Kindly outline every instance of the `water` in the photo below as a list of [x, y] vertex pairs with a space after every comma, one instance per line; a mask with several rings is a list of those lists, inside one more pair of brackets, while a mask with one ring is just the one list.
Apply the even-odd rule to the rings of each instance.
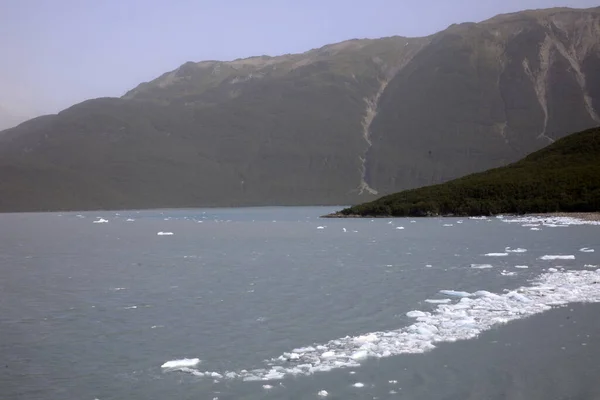
[[[349, 336], [394, 330], [416, 323], [405, 314], [412, 310], [431, 312], [440, 304], [425, 301], [446, 299], [439, 290], [503, 292], [527, 285], [549, 269], [581, 270], [600, 263], [600, 226], [538, 227], [539, 231], [499, 220], [441, 219], [317, 219], [332, 208], [270, 208], [22, 214], [0, 214], [0, 354], [3, 366], [0, 376], [0, 399], [260, 399], [265, 398], [314, 399], [324, 389], [332, 399], [403, 398], [408, 399], [501, 398], [535, 389], [528, 398], [545, 398], [556, 393], [556, 376], [577, 376], [581, 381], [560, 386], [569, 393], [592, 393], [599, 368], [587, 358], [600, 355], [598, 306], [573, 307], [573, 321], [581, 321], [572, 334], [559, 329], [566, 309], [552, 311], [484, 333], [479, 339], [438, 345], [432, 352], [359, 360], [359, 366], [259, 382], [196, 376], [192, 372], [211, 371], [221, 373], [270, 368], [265, 362], [298, 348]], [[507, 361], [507, 345], [540, 371], [549, 366], [542, 353], [563, 367], [529, 379], [516, 379], [529, 373]], [[161, 367], [165, 362], [188, 358], [202, 360], [187, 373]], [[522, 326], [547, 326], [546, 342], [535, 339], [541, 332]], [[574, 259], [540, 259], [546, 255], [574, 255]], [[278, 361], [276, 365], [288, 368], [290, 363]], [[527, 356], [527, 348], [541, 347]], [[107, 223], [92, 223], [102, 217]], [[518, 346], [525, 340], [530, 346]]]

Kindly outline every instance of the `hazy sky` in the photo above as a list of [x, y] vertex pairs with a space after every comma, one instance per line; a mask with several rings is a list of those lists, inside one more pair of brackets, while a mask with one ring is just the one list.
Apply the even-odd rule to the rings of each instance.
[[457, 22], [480, 21], [498, 14], [526, 9], [560, 6], [591, 7], [598, 5], [598, 0], [296, 0], [0, 0], [0, 106], [29, 116], [57, 111], [89, 98], [105, 96], [120, 96], [141, 82], [149, 80], [188, 61], [211, 59], [228, 60], [262, 54], [274, 55], [301, 52], [327, 44], [353, 38], [371, 38], [394, 35], [417, 36], [431, 34]]

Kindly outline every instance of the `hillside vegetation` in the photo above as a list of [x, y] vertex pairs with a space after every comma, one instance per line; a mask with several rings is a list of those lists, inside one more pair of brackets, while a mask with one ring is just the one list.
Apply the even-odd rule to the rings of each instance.
[[450, 215], [464, 216], [560, 212], [587, 212], [600, 211], [600, 128], [594, 128], [565, 137], [513, 164], [464, 177], [442, 184], [404, 191], [386, 196], [378, 200], [342, 210], [337, 216], [427, 216]]

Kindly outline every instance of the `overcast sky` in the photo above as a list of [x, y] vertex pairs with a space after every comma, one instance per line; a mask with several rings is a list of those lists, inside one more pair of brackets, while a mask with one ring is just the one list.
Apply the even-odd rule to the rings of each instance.
[[120, 96], [143, 81], [147, 81], [186, 62], [210, 59], [226, 60], [263, 54], [272, 55], [301, 52], [327, 44], [353, 38], [373, 38], [392, 35], [423, 36], [443, 29], [453, 23], [484, 20], [497, 14], [527, 9], [566, 6], [580, 8], [598, 6], [597, 0], [275, 0], [0, 0], [0, 107], [29, 116], [56, 112], [85, 99], [106, 96]]

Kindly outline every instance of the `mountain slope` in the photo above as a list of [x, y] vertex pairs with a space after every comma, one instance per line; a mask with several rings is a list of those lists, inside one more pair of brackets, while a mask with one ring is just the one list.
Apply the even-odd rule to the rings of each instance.
[[372, 202], [345, 209], [334, 216], [396, 216], [479, 215], [563, 212], [585, 212], [600, 211], [600, 128], [594, 128], [565, 137], [513, 164], [460, 178], [443, 184], [405, 191], [387, 196]]
[[571, 132], [598, 125], [600, 118], [600, 8], [584, 10], [560, 9], [532, 11], [500, 16], [478, 24], [460, 24], [427, 38], [394, 37], [374, 40], [351, 40], [298, 54], [273, 57], [264, 56], [228, 62], [211, 61], [191, 62], [129, 91], [123, 98], [105, 98], [86, 101], [54, 115], [35, 119], [0, 133], [0, 211], [292, 204], [354, 204], [403, 189], [438, 183], [463, 175], [512, 162]]

